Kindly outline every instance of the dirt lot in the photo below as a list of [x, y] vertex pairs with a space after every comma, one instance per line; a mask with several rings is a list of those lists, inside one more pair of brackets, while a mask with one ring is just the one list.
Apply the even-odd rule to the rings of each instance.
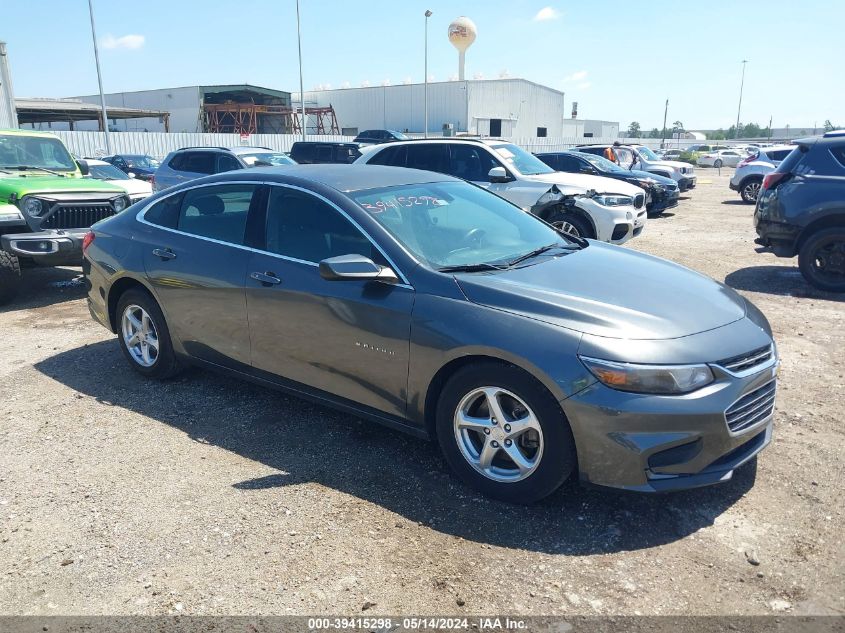
[[243, 383], [194, 370], [165, 385], [143, 381], [126, 366], [113, 336], [89, 319], [76, 269], [30, 273], [24, 297], [0, 313], [3, 348], [0, 387], [0, 614], [359, 614], [368, 602], [367, 614], [572, 614], [576, 613], [675, 614], [845, 613], [843, 537], [845, 314], [843, 299], [808, 289], [793, 262], [754, 252], [751, 208], [727, 188], [729, 171], [699, 170], [701, 183], [673, 213], [652, 221], [631, 247], [677, 261], [726, 282], [756, 303], [772, 321], [783, 362], [773, 445], [728, 485], [669, 496], [647, 497], [567, 486], [539, 506], [518, 508], [480, 498], [450, 476], [433, 446], [342, 414]]

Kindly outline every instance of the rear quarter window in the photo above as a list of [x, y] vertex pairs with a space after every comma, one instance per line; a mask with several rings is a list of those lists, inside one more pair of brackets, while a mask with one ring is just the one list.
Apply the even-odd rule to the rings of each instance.
[[837, 147], [831, 147], [830, 152], [840, 167], [845, 168], [845, 144]]

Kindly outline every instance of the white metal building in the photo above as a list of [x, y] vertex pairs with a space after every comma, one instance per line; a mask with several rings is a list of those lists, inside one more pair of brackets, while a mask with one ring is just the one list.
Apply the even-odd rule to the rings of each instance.
[[8, 61], [7, 50], [5, 42], [0, 41], [0, 128], [14, 128], [18, 127], [14, 97], [11, 80], [11, 74]]
[[[447, 125], [455, 132], [494, 136], [553, 137], [565, 136], [564, 93], [524, 79], [489, 79], [428, 83], [428, 98], [429, 106], [428, 127], [430, 132], [439, 135]], [[305, 91], [306, 106], [333, 106], [341, 129], [346, 134], [353, 134], [366, 129], [390, 129], [420, 134], [425, 129], [425, 84], [396, 85], [312, 91]], [[294, 107], [300, 95], [294, 94]]]

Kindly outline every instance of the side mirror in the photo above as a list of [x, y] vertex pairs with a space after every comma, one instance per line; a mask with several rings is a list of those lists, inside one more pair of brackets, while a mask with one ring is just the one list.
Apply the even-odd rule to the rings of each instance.
[[498, 166], [490, 169], [488, 173], [488, 178], [491, 183], [500, 183], [509, 182], [511, 179], [504, 167]]
[[87, 161], [83, 159], [80, 159], [76, 161], [82, 175], [85, 176], [89, 175], [90, 171]]
[[136, 174], [133, 172], [128, 172], [127, 176], [128, 175], [131, 178], [136, 178]]
[[369, 258], [356, 254], [349, 254], [325, 259], [319, 263], [319, 272], [322, 278], [329, 281], [340, 281], [363, 280], [383, 281], [389, 283], [395, 283], [399, 281], [394, 271], [388, 267], [379, 266]]

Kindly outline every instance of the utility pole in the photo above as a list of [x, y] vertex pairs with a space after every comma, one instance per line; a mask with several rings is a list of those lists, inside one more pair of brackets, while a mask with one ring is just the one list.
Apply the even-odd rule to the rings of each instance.
[[663, 129], [661, 143], [661, 148], [665, 147], [664, 146], [666, 133], [666, 126], [668, 110], [668, 105], [669, 101], [667, 97], [665, 104], [664, 115]]
[[300, 13], [299, 0], [296, 0], [297, 30], [298, 44], [299, 66], [300, 92], [302, 119], [302, 141], [306, 141], [306, 128], [307, 126], [305, 101], [303, 84], [302, 63], [301, 44]]
[[772, 135], [772, 117], [770, 114], [770, 119], [768, 129], [769, 127], [769, 132], [768, 137], [769, 141], [771, 141]]
[[426, 10], [424, 14], [425, 18], [424, 59], [425, 57], [424, 68], [424, 137], [428, 139], [428, 72], [427, 68], [428, 56], [427, 38], [428, 28], [428, 20], [432, 14], [432, 10]]
[[738, 109], [737, 120], [735, 130], [735, 139], [739, 139], [739, 134], [740, 116], [744, 83], [745, 70], [748, 60], [742, 60], [742, 75]]
[[106, 151], [108, 155], [112, 154], [108, 124], [107, 112], [103, 88], [96, 35], [92, 0], [88, 0], [91, 29], [94, 47], [95, 59], [98, 81], [101, 104], [101, 111], [102, 123], [105, 136]]

